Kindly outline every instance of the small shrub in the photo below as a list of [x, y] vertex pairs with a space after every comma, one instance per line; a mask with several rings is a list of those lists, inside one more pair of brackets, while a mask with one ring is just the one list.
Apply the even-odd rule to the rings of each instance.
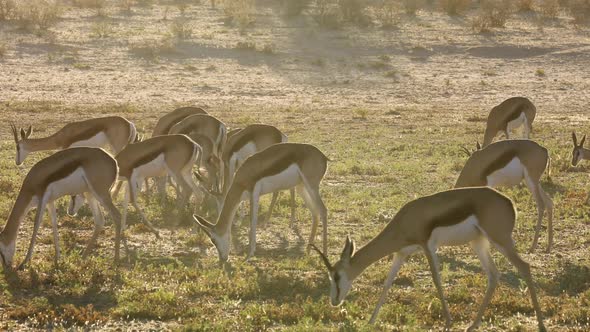
[[311, 0], [283, 0], [283, 13], [288, 17], [293, 17], [301, 15], [304, 10], [308, 8], [311, 2]]
[[254, 22], [255, 6], [255, 0], [226, 0], [223, 2], [224, 8], [224, 12], [228, 20], [238, 25], [242, 29]]
[[511, 4], [510, 0], [486, 0], [481, 3], [478, 15], [472, 20], [472, 29], [479, 33], [489, 32], [492, 27], [500, 28], [505, 26], [505, 24], [511, 13]]
[[333, 1], [329, 0], [316, 0], [316, 5], [312, 14], [312, 16], [319, 26], [326, 28], [333, 29], [337, 29], [341, 27], [343, 19], [341, 12]]
[[560, 5], [559, 7], [559, 0], [541, 0], [539, 4], [539, 11], [544, 18], [554, 19], [558, 17]]
[[339, 6], [344, 20], [355, 23], [365, 25], [368, 17], [364, 14], [364, 10], [367, 4], [365, 0], [338, 0], [338, 6]]
[[590, 14], [590, 0], [570, 0], [567, 5], [567, 9], [570, 14], [573, 18], [576, 25], [586, 24], [589, 22]]
[[13, 19], [17, 22], [21, 29], [30, 31], [39, 29], [46, 30], [57, 21], [57, 19], [61, 12], [61, 8], [56, 1], [36, 0], [26, 1], [20, 2], [14, 13]]
[[395, 1], [381, 1], [379, 6], [374, 7], [374, 13], [377, 19], [381, 23], [381, 27], [385, 29], [391, 29], [397, 27], [399, 24], [400, 18], [399, 20], [398, 9], [399, 9]]
[[449, 15], [452, 16], [460, 15], [466, 11], [470, 6], [472, 1], [470, 0], [441, 0], [440, 3], [441, 8]]
[[167, 54], [173, 54], [176, 50], [176, 45], [172, 39], [168, 38], [164, 38], [156, 41], [143, 41], [136, 43], [131, 43], [129, 46], [129, 52], [141, 57], [148, 59], [153, 59], [157, 58], [162, 55]]
[[240, 50], [256, 50], [256, 43], [252, 41], [239, 41], [234, 48]]
[[0, 42], [0, 58], [2, 58], [6, 55], [7, 51], [7, 47], [6, 43], [2, 42]]
[[275, 45], [272, 43], [266, 43], [261, 50], [262, 53], [269, 54], [274, 54], [275, 52]]
[[516, 1], [516, 6], [518, 11], [523, 12], [529, 11], [533, 11], [534, 0], [520, 0]]
[[425, 6], [424, 0], [401, 0], [404, 11], [407, 15], [412, 15], [410, 16], [416, 15], [416, 12], [423, 8], [424, 4]]
[[111, 25], [107, 22], [98, 22], [93, 25], [91, 29], [94, 36], [98, 38], [106, 38], [110, 36], [112, 34], [113, 30]]
[[15, 13], [17, 8], [15, 0], [0, 0], [0, 21], [8, 20], [9, 19], [14, 18]]
[[179, 19], [180, 20], [175, 20], [170, 26], [170, 33], [175, 37], [179, 39], [187, 39], [191, 37], [192, 35], [193, 29], [192, 27], [187, 20]]
[[540, 68], [536, 70], [535, 75], [538, 77], [545, 77], [546, 75], [545, 71], [542, 69]]

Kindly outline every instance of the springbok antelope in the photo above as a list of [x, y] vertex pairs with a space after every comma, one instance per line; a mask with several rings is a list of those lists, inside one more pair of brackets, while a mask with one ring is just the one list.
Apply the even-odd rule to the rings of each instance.
[[469, 243], [477, 254], [488, 279], [488, 283], [484, 298], [474, 321], [466, 331], [471, 331], [477, 328], [497, 286], [498, 273], [489, 251], [491, 243], [514, 265], [527, 284], [538, 321], [539, 330], [545, 331], [543, 320], [529, 266], [517, 253], [512, 235], [516, 217], [516, 211], [510, 199], [490, 187], [473, 187], [444, 191], [417, 199], [404, 205], [379, 234], [356, 252], [354, 242], [347, 238], [339, 261], [332, 265], [326, 256], [316, 248], [328, 270], [331, 285], [330, 294], [332, 305], [337, 306], [341, 304], [350, 290], [353, 281], [369, 266], [385, 256], [393, 253], [393, 265], [384, 284], [383, 290], [369, 322], [374, 323], [398, 272], [408, 256], [421, 249], [427, 258], [434, 283], [441, 302], [447, 330], [451, 327], [452, 321], [442, 288], [436, 251], [439, 246], [456, 246]]
[[178, 108], [167, 114], [161, 117], [158, 121], [152, 133], [152, 137], [169, 134], [170, 128], [187, 117], [192, 115], [203, 114], [208, 114], [205, 110], [199, 107], [187, 106], [189, 107], [184, 107]]
[[494, 143], [481, 150], [474, 151], [468, 159], [455, 184], [455, 188], [476, 186], [505, 187], [511, 187], [519, 184], [524, 180], [536, 202], [538, 215], [533, 242], [530, 248], [530, 252], [534, 251], [537, 246], [543, 216], [546, 208], [548, 213], [548, 240], [547, 253], [551, 250], [553, 242], [553, 203], [550, 197], [543, 189], [540, 182], [543, 174], [548, 167], [550, 172], [550, 159], [547, 149], [530, 140], [502, 140]]
[[247, 159], [237, 171], [224, 200], [222, 208], [215, 226], [202, 217], [194, 216], [195, 220], [208, 235], [218, 251], [220, 262], [227, 262], [229, 256], [232, 222], [240, 202], [249, 199], [250, 203], [251, 226], [250, 231], [250, 249], [247, 258], [254, 256], [256, 242], [256, 231], [259, 200], [260, 196], [280, 190], [296, 187], [299, 193], [305, 201], [307, 206], [312, 211], [313, 221], [309, 241], [311, 245], [315, 240], [319, 216], [323, 227], [323, 250], [327, 253], [327, 210], [320, 196], [319, 185], [327, 169], [328, 158], [318, 149], [314, 146], [306, 144], [290, 143], [279, 143], [271, 146], [264, 150], [253, 155]]
[[[584, 135], [578, 144], [577, 138], [575, 132], [572, 132], [572, 138], [574, 146], [572, 152], [572, 163], [571, 161], [572, 166], [577, 166], [580, 161], [590, 159], [590, 150], [583, 147], [586, 139], [586, 135]], [[590, 203], [590, 192], [586, 199], [586, 204]]]
[[[222, 158], [222, 162], [224, 166], [223, 173], [223, 186], [222, 195], [218, 195], [218, 200], [222, 201], [225, 194], [229, 188], [236, 171], [243, 163], [247, 158], [256, 153], [261, 151], [274, 144], [283, 143], [287, 142], [287, 138], [280, 130], [273, 126], [262, 124], [254, 124], [246, 127], [233, 135], [227, 141], [224, 147]], [[290, 226], [293, 226], [295, 214], [295, 193], [294, 188], [291, 188], [291, 215]], [[269, 221], [278, 196], [278, 191], [273, 193], [269, 210], [265, 223]]]
[[217, 156], [220, 156], [224, 144], [227, 136], [227, 129], [224, 123], [210, 115], [202, 114], [198, 114], [187, 117], [170, 128], [169, 134], [183, 134], [187, 135], [193, 133], [193, 132], [205, 135], [211, 138], [215, 144], [215, 151]]
[[128, 144], [134, 141], [137, 136], [137, 131], [134, 124], [122, 117], [116, 116], [97, 118], [69, 123], [52, 135], [44, 138], [29, 138], [33, 130], [32, 125], [26, 130], [20, 129], [21, 138], [18, 137], [17, 129], [13, 124], [11, 127], [16, 145], [16, 164], [21, 165], [27, 157], [29, 153], [38, 151], [51, 150], [59, 150], [71, 147], [78, 147], [82, 146], [93, 147], [110, 147], [115, 155]]
[[510, 139], [510, 131], [523, 125], [525, 138], [529, 138], [532, 128], [532, 124], [536, 115], [536, 108], [532, 102], [528, 99], [523, 97], [513, 97], [506, 100], [492, 109], [489, 114], [484, 135], [483, 148], [492, 143], [493, 139], [501, 132], [505, 133], [506, 138]]
[[198, 186], [192, 177], [192, 170], [195, 163], [200, 164], [202, 153], [201, 147], [185, 135], [165, 135], [154, 137], [138, 143], [130, 144], [123, 149], [116, 157], [119, 167], [119, 179], [128, 182], [122, 218], [122, 228], [125, 229], [126, 225], [127, 207], [130, 201], [141, 217], [143, 221], [154, 234], [159, 238], [159, 233], [148, 220], [138, 204], [137, 199], [143, 180], [149, 177], [171, 176], [176, 183], [183, 189], [183, 193], [189, 193], [182, 199], [178, 198], [181, 206], [185, 203], [191, 193], [199, 194]]
[[60, 151], [40, 161], [32, 167], [25, 178], [21, 188], [4, 229], [0, 233], [0, 257], [5, 268], [11, 268], [16, 246], [16, 241], [19, 227], [29, 210], [36, 207], [36, 213], [32, 235], [26, 257], [19, 267], [24, 267], [31, 259], [38, 231], [45, 209], [49, 211], [51, 217], [55, 250], [55, 261], [57, 265], [60, 254], [57, 227], [56, 212], [53, 201], [65, 195], [74, 195], [85, 194], [91, 206], [95, 221], [95, 225], [93, 235], [83, 254], [88, 254], [92, 249], [104, 225], [104, 220], [98, 204], [102, 205], [109, 213], [113, 219], [116, 229], [115, 252], [115, 261], [119, 260], [119, 245], [122, 237], [121, 228], [121, 215], [112, 202], [110, 194], [110, 190], [117, 178], [118, 169], [116, 160], [100, 148], [77, 147]]

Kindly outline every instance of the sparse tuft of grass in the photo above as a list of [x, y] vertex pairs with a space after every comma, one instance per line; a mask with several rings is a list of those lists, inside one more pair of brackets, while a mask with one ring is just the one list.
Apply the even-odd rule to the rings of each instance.
[[163, 38], [155, 41], [145, 41], [133, 42], [129, 44], [128, 48], [129, 52], [137, 56], [142, 57], [148, 59], [155, 59], [163, 55], [176, 53], [176, 45], [172, 39], [168, 38]]
[[224, 0], [223, 5], [224, 12], [226, 16], [228, 22], [235, 24], [241, 29], [244, 29], [250, 25], [255, 22], [254, 16], [256, 12], [254, 0]]
[[240, 50], [256, 50], [256, 43], [253, 41], [238, 41], [235, 46], [234, 48]]
[[169, 29], [172, 36], [179, 39], [187, 39], [191, 37], [193, 32], [193, 28], [189, 21], [184, 19], [178, 19], [171, 23], [171, 24]]
[[559, 0], [540, 0], [539, 5], [539, 10], [538, 10], [544, 18], [549, 19], [554, 19], [558, 16], [560, 8]]
[[92, 35], [98, 38], [106, 38], [110, 36], [113, 32], [113, 28], [111, 24], [105, 21], [94, 23], [91, 28], [92, 31]]
[[545, 71], [544, 70], [544, 69], [539, 68], [535, 71], [535, 75], [538, 77], [545, 77], [546, 75]]

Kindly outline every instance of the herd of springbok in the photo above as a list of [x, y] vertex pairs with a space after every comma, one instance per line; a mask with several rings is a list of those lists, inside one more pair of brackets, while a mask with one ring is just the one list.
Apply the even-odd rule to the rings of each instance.
[[[128, 251], [125, 236], [127, 208], [130, 201], [142, 219], [143, 223], [159, 238], [159, 233], [146, 217], [138, 203], [138, 195], [144, 186], [149, 189], [148, 178], [152, 178], [160, 194], [165, 195], [167, 184], [175, 189], [179, 208], [184, 207], [193, 194], [203, 202], [206, 196], [216, 203], [210, 210], [218, 220], [214, 223], [194, 214], [193, 219], [209, 237], [216, 248], [222, 266], [229, 259], [233, 219], [242, 201], [249, 200], [251, 219], [248, 258], [255, 254], [259, 200], [262, 195], [273, 193], [267, 219], [270, 218], [279, 190], [291, 190], [291, 227], [295, 217], [295, 189], [303, 199], [313, 218], [308, 247], [318, 252], [329, 272], [331, 304], [341, 305], [354, 281], [369, 265], [393, 253], [393, 263], [370, 321], [375, 321], [399, 270], [408, 256], [420, 249], [426, 255], [448, 329], [452, 322], [441, 283], [436, 251], [438, 247], [470, 244], [476, 253], [488, 278], [487, 289], [474, 321], [467, 330], [474, 330], [481, 324], [482, 316], [492, 297], [498, 281], [498, 273], [490, 253], [491, 243], [514, 265], [527, 284], [541, 332], [545, 328], [529, 266], [517, 253], [512, 236], [517, 212], [511, 199], [491, 188], [517, 185], [524, 181], [536, 201], [538, 216], [530, 251], [536, 250], [545, 209], [548, 216], [548, 239], [546, 251], [550, 252], [553, 241], [553, 202], [541, 185], [541, 176], [551, 165], [547, 149], [528, 139], [537, 110], [528, 98], [517, 97], [508, 99], [492, 109], [488, 117], [482, 147], [478, 142], [476, 151], [465, 150], [469, 157], [456, 182], [455, 188], [408, 202], [376, 237], [357, 251], [353, 241], [347, 237], [340, 259], [332, 265], [327, 257], [327, 210], [320, 194], [320, 183], [326, 173], [328, 158], [314, 145], [287, 142], [287, 136], [272, 125], [254, 124], [241, 129], [228, 130], [225, 124], [199, 107], [181, 107], [160, 118], [150, 139], [141, 139], [133, 123], [117, 115], [69, 123], [52, 135], [44, 138], [31, 138], [32, 126], [26, 130], [11, 126], [16, 148], [16, 164], [20, 166], [31, 152], [46, 150], [60, 150], [35, 164], [27, 174], [0, 237], [0, 255], [5, 270], [12, 270], [19, 226], [30, 209], [37, 208], [29, 247], [21, 268], [30, 261], [44, 210], [51, 216], [56, 265], [60, 256], [55, 200], [66, 195], [72, 196], [68, 213], [74, 216], [83, 203], [88, 203], [95, 221], [94, 232], [83, 254], [91, 252], [105, 224], [100, 206], [107, 210], [115, 226], [115, 264], [119, 259], [120, 243]], [[585, 135], [578, 144], [575, 132], [572, 165], [590, 157], [590, 151], [584, 148]], [[126, 180], [123, 213], [114, 205], [113, 200]], [[508, 139], [512, 130], [523, 126], [526, 139]], [[322, 223], [322, 250], [314, 246], [319, 219]], [[503, 133], [507, 139], [492, 143], [495, 137]], [[102, 148], [109, 148], [114, 157]]]

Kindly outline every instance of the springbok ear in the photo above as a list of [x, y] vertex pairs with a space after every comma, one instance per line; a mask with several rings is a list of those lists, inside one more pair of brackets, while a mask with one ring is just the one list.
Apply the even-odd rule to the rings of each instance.
[[586, 136], [585, 134], [580, 142], [580, 145], [578, 146], [583, 147], [586, 137]]
[[574, 141], [574, 146], [578, 146], [578, 138], [576, 136], [576, 132], [574, 131], [572, 131], [572, 141]]
[[24, 129], [22, 127], [20, 130], [21, 141], [22, 140], [26, 139], [26, 133]]
[[347, 236], [345, 245], [341, 255], [341, 260], [344, 261], [349, 261], [352, 256], [354, 253], [355, 249], [355, 245], [353, 241], [351, 240], [349, 236]]
[[25, 134], [25, 137], [28, 138], [29, 138], [32, 133], [33, 127], [32, 129], [32, 125], [30, 125]]
[[479, 150], [481, 150], [481, 146], [478, 140], [476, 143], [476, 151]]
[[207, 235], [211, 237], [211, 233], [212, 231], [213, 225], [207, 221], [207, 220], [202, 217], [195, 215], [193, 215], [193, 219], [197, 225], [207, 233]]

